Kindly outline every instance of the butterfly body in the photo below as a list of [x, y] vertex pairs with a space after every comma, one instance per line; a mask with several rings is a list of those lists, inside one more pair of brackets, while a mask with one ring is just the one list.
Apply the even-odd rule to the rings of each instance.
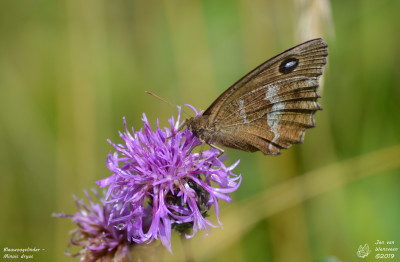
[[202, 115], [188, 119], [185, 125], [203, 142], [209, 144], [218, 144], [228, 147], [251, 152], [260, 150], [265, 154], [278, 155], [282, 149], [303, 141], [304, 131], [308, 128], [315, 126], [313, 118], [314, 112], [322, 109], [316, 100], [320, 97], [317, 91], [319, 84], [319, 78], [323, 72], [323, 67], [326, 63], [327, 51], [327, 44], [321, 39], [314, 39], [289, 49], [265, 62], [246, 75], [220, 95]]

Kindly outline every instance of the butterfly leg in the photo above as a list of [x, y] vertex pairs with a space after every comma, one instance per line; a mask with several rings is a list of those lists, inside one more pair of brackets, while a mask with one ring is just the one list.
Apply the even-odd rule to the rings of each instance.
[[226, 151], [221, 148], [213, 144], [210, 144], [210, 147], [212, 147], [220, 151], [220, 155], [219, 153], [218, 157], [222, 156], [225, 152]]
[[164, 143], [164, 147], [165, 147], [168, 141], [172, 136], [173, 135], [169, 136], [168, 136], [165, 141]]

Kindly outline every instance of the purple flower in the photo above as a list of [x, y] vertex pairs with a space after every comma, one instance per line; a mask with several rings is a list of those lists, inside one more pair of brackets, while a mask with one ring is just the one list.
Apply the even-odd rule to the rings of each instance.
[[75, 215], [57, 214], [53, 214], [53, 216], [70, 218], [79, 227], [72, 231], [70, 242], [73, 245], [79, 246], [83, 248], [79, 253], [72, 254], [67, 251], [66, 254], [73, 257], [80, 256], [80, 261], [90, 262], [95, 261], [111, 262], [112, 261], [130, 261], [130, 249], [132, 246], [127, 240], [126, 231], [119, 229], [116, 225], [109, 223], [108, 219], [111, 209], [110, 205], [104, 203], [104, 199], [95, 191], [94, 192], [101, 202], [97, 204], [93, 202], [88, 192], [84, 191], [90, 204], [90, 205], [84, 204], [83, 200], [79, 200], [74, 196], [76, 204], [79, 210]]
[[[189, 130], [180, 131], [180, 108], [176, 123], [173, 117], [169, 120], [170, 128], [160, 129], [158, 121], [156, 131], [152, 131], [144, 113], [143, 118], [144, 130], [129, 132], [124, 118], [125, 132], [119, 134], [125, 144], [115, 144], [109, 141], [116, 149], [115, 153], [110, 153], [107, 159], [107, 166], [114, 174], [96, 183], [102, 188], [109, 186], [106, 201], [115, 205], [109, 218], [110, 222], [120, 224], [126, 229], [128, 239], [138, 243], [160, 239], [165, 247], [171, 252], [171, 230], [174, 229], [186, 234], [187, 239], [194, 236], [198, 230], [209, 230], [210, 226], [215, 227], [210, 221], [205, 218], [207, 211], [214, 205], [215, 213], [219, 224], [219, 216], [218, 199], [231, 202], [229, 194], [237, 189], [241, 182], [241, 177], [231, 173], [239, 161], [227, 168], [223, 162], [227, 157], [219, 158], [220, 151], [214, 148], [201, 152], [191, 152], [195, 147], [201, 144], [198, 138]], [[192, 228], [192, 233], [188, 234], [188, 228]], [[195, 111], [196, 115], [200, 115], [194, 108], [189, 106]]]

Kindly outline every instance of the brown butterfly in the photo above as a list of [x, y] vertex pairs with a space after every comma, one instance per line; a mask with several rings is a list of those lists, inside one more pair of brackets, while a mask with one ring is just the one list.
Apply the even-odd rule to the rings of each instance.
[[221, 94], [201, 116], [192, 117], [185, 122], [185, 126], [190, 130], [203, 142], [211, 145], [215, 143], [228, 147], [251, 152], [259, 150], [266, 154], [278, 155], [282, 148], [288, 148], [293, 144], [303, 142], [305, 129], [315, 126], [313, 118], [314, 111], [322, 109], [316, 100], [321, 96], [316, 91], [319, 84], [319, 78], [323, 73], [323, 68], [327, 61], [327, 45], [322, 38], [318, 38], [301, 44], [289, 49], [265, 62], [246, 75]]

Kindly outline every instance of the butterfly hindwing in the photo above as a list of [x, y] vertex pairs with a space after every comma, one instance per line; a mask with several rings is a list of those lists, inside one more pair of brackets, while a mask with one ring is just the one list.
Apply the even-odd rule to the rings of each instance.
[[[247, 127], [226, 128], [226, 134], [224, 134], [224, 140], [223, 144], [229, 147], [233, 147], [226, 144], [227, 141], [236, 140], [231, 137], [240, 138], [240, 141], [245, 142], [254, 150], [247, 150], [245, 145], [238, 149], [246, 151], [254, 151], [259, 150], [266, 154], [271, 154], [275, 155], [280, 153], [280, 149], [284, 148], [288, 148], [293, 144], [301, 143], [303, 139], [305, 129], [309, 126], [291, 120], [296, 118], [299, 119], [302, 115], [275, 114], [265, 121], [261, 119], [254, 121], [246, 126]], [[303, 122], [307, 122], [305, 118]], [[230, 140], [225, 138], [230, 137]]]

